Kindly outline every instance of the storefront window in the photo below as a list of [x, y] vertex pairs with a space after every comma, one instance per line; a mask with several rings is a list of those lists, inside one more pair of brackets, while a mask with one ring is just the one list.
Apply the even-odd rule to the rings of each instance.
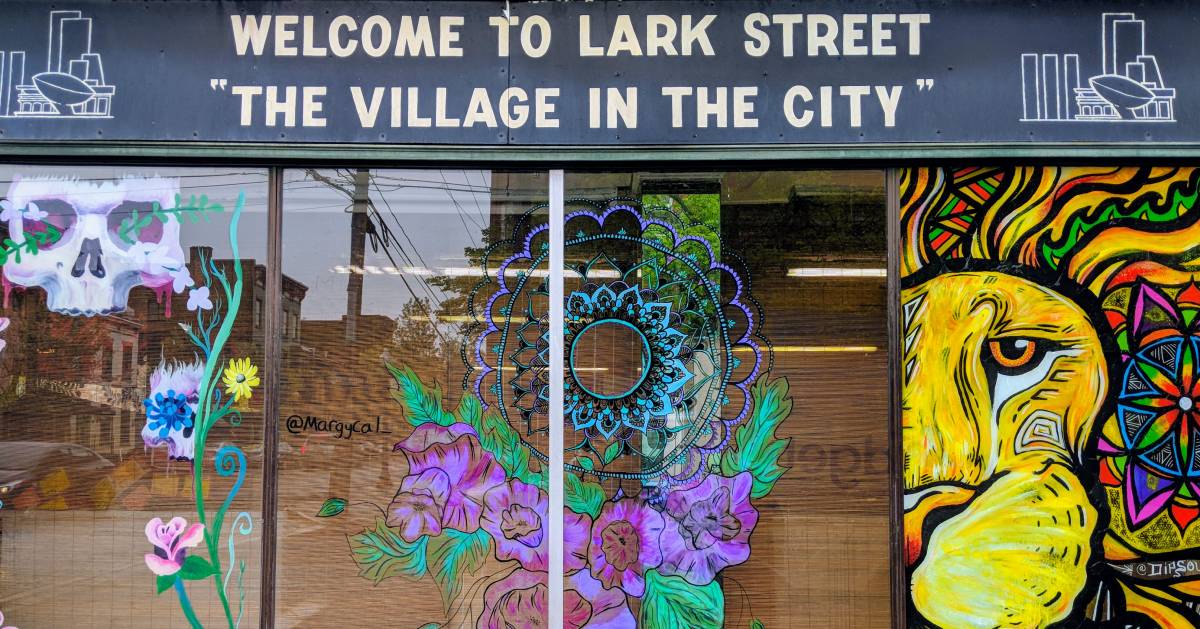
[[564, 612], [569, 619], [615, 620], [644, 627], [691, 626], [880, 626], [888, 623], [888, 401], [883, 174], [879, 171], [811, 172], [682, 172], [568, 173], [566, 178], [564, 312], [566, 502]]
[[[563, 623], [572, 627], [873, 626], [889, 621], [887, 297], [883, 173], [874, 171], [566, 172], [563, 241], [551, 243], [550, 173], [479, 170], [289, 169], [283, 172], [282, 221], [267, 225], [265, 172], [27, 167], [7, 170], [1, 386], [0, 609], [26, 624], [253, 626], [258, 618], [263, 488], [273, 483], [278, 492], [273, 589], [276, 626], [390, 623], [401, 613], [409, 625], [505, 627], [548, 623], [551, 607], [552, 520], [562, 517]], [[279, 405], [277, 462], [263, 474], [262, 408], [268, 400]], [[550, 427], [562, 416], [564, 469], [551, 469]], [[265, 243], [270, 229], [282, 230], [281, 267], [270, 270]], [[563, 407], [551, 407], [552, 364], [564, 364]], [[565, 509], [550, 513], [551, 478], [562, 473]], [[563, 304], [564, 328], [550, 326], [554, 299]], [[263, 355], [268, 332], [280, 339], [279, 354]], [[278, 364], [278, 389], [269, 388], [264, 367]], [[555, 245], [566, 254], [562, 270], [549, 265]], [[551, 274], [562, 273], [563, 293], [551, 295]], [[557, 336], [564, 355], [550, 355]]]
[[[534, 385], [513, 389], [508, 385], [546, 377], [534, 365], [545, 357], [543, 321], [528, 314], [546, 311], [546, 234], [530, 227], [546, 225], [547, 174], [476, 170], [341, 170], [287, 170], [284, 189], [283, 320], [295, 322], [283, 341], [279, 483], [278, 622], [284, 626], [342, 627], [351, 614], [355, 624], [463, 626], [518, 626], [547, 620], [547, 471], [534, 453], [546, 451], [546, 426], [527, 421], [526, 414], [545, 405]], [[510, 261], [506, 252], [529, 249], [538, 260], [524, 267]]]
[[266, 171], [250, 169], [60, 167], [0, 166], [0, 230], [3, 300], [0, 310], [0, 611], [23, 626], [111, 626], [155, 628], [197, 622], [209, 626], [257, 624], [261, 514], [262, 328], [251, 323], [251, 304], [265, 292]]

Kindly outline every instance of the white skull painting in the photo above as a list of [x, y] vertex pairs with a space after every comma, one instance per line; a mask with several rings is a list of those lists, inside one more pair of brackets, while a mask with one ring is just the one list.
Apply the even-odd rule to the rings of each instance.
[[32, 255], [10, 256], [2, 268], [6, 282], [25, 287], [41, 287], [46, 291], [49, 310], [63, 314], [90, 316], [124, 312], [130, 290], [141, 285], [169, 295], [173, 271], [178, 272], [184, 267], [184, 253], [180, 244], [180, 221], [178, 216], [165, 213], [165, 221], [156, 218], [143, 227], [127, 234], [134, 243], [130, 244], [118, 235], [118, 229], [131, 208], [141, 206], [143, 217], [155, 201], [165, 209], [174, 208], [180, 185], [178, 178], [133, 177], [101, 182], [77, 179], [17, 176], [11, 184], [3, 204], [10, 239], [18, 244], [24, 242], [26, 229], [41, 225], [40, 217], [63, 232], [58, 241]]
[[146, 409], [147, 422], [140, 433], [147, 447], [167, 446], [169, 459], [191, 461], [194, 457], [194, 442], [195, 414], [199, 399], [198, 390], [203, 374], [204, 364], [199, 361], [189, 363], [173, 361], [162, 361], [150, 376], [150, 391], [143, 403]]

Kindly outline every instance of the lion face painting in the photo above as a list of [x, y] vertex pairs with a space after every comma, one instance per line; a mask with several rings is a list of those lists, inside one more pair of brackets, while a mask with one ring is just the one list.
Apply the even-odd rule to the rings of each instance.
[[1200, 275], [1200, 170], [1193, 168], [1109, 167], [907, 169], [901, 179], [901, 217], [904, 536], [911, 627], [1200, 627]]

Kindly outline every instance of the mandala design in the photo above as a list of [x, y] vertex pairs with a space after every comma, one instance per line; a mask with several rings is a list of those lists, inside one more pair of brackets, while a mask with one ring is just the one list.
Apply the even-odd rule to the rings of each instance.
[[[564, 312], [565, 324], [564, 337], [569, 375], [565, 380], [564, 413], [577, 431], [592, 428], [606, 439], [611, 439], [620, 428], [627, 428], [641, 433], [662, 428], [673, 411], [681, 404], [683, 387], [692, 377], [684, 363], [693, 350], [685, 345], [686, 336], [673, 326], [678, 324], [679, 315], [672, 315], [670, 303], [656, 301], [657, 293], [634, 286], [626, 287], [621, 281], [595, 287], [590, 291], [577, 291], [568, 296]], [[588, 332], [606, 326], [620, 326], [635, 332], [641, 343], [641, 362], [638, 381], [626, 391], [616, 395], [595, 392], [584, 385], [577, 370], [576, 347]]]
[[[695, 236], [713, 229], [688, 223], [666, 208], [643, 208], [626, 199], [601, 203], [574, 201], [565, 219], [567, 300], [565, 306], [565, 417], [569, 423], [568, 468], [608, 476], [676, 484], [697, 479], [709, 458], [727, 447], [732, 427], [744, 421], [750, 410], [750, 387], [770, 363], [769, 344], [757, 333], [761, 310], [749, 293], [740, 258], [722, 249], [718, 236]], [[548, 287], [545, 281], [548, 253], [548, 224], [534, 219], [536, 208], [517, 222], [512, 238], [490, 247], [484, 261], [511, 250], [470, 296], [470, 312], [479, 323], [472, 344], [464, 348], [469, 384], [485, 403], [494, 401], [503, 417], [526, 437], [525, 443], [539, 459], [547, 459], [528, 438], [548, 429]], [[582, 338], [605, 326], [618, 326], [641, 342], [640, 372], [633, 385], [619, 392], [594, 391], [580, 376], [575, 347]]]

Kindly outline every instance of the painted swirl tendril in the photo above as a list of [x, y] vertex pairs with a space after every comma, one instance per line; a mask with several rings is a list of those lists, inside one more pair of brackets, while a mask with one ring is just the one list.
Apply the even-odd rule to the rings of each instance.
[[228, 560], [228, 568], [222, 586], [228, 596], [228, 586], [236, 564], [238, 571], [237, 591], [238, 595], [238, 611], [235, 621], [235, 627], [239, 626], [243, 615], [245, 598], [244, 577], [246, 566], [245, 559], [237, 561], [235, 549], [235, 535], [239, 534], [248, 537], [253, 531], [253, 519], [248, 512], [243, 511], [238, 513], [234, 520], [227, 538]]

